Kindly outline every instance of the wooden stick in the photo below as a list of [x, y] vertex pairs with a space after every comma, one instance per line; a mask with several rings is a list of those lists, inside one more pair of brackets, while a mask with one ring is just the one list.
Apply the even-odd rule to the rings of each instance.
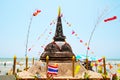
[[46, 77], [47, 77], [48, 65], [49, 60], [49, 56], [46, 56]]
[[14, 56], [13, 68], [13, 75], [15, 75], [16, 65], [16, 56]]
[[26, 72], [28, 68], [28, 57], [26, 55]]
[[34, 65], [34, 56], [32, 60], [32, 65]]
[[86, 58], [86, 68], [88, 71], [88, 58]]
[[103, 57], [103, 61], [104, 71], [104, 75], [106, 75], [106, 66], [105, 57]]
[[74, 77], [75, 76], [74, 72], [74, 68], [75, 60], [75, 56], [73, 56], [72, 59], [72, 77]]

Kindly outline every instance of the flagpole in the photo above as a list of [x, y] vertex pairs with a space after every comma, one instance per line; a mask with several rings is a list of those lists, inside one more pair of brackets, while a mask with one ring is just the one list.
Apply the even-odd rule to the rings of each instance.
[[101, 22], [104, 15], [106, 11], [105, 9], [100, 16], [99, 16], [95, 25], [91, 33], [90, 37], [88, 41], [88, 44], [86, 52], [86, 67], [88, 71], [88, 60], [89, 62], [88, 57], [88, 49], [90, 45], [91, 40], [94, 33], [98, 24]]
[[26, 43], [26, 47], [25, 56], [27, 56], [28, 44], [29, 40], [29, 36], [31, 25], [33, 17], [33, 14], [30, 19], [30, 22], [28, 27], [27, 36]]

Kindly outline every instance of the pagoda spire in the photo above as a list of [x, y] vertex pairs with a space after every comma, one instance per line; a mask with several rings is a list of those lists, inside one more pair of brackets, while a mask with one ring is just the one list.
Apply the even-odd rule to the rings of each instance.
[[61, 10], [59, 6], [58, 11], [58, 15], [56, 27], [55, 35], [53, 39], [55, 40], [53, 41], [65, 41], [65, 37], [66, 38], [63, 34], [62, 24], [61, 19]]

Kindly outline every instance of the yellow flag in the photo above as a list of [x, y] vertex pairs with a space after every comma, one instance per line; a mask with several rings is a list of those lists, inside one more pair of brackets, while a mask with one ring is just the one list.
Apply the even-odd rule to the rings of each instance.
[[93, 68], [94, 64], [91, 62], [90, 66], [91, 65]]
[[87, 43], [85, 43], [85, 46], [87, 46]]
[[117, 64], [117, 67], [120, 67], [120, 64]]
[[80, 69], [80, 65], [77, 65], [75, 69], [75, 74], [77, 74], [78, 73]]
[[78, 34], [75, 34], [76, 37]]
[[120, 69], [119, 70], [118, 68], [117, 73], [120, 73]]
[[102, 66], [100, 64], [98, 67], [99, 70], [102, 70]]

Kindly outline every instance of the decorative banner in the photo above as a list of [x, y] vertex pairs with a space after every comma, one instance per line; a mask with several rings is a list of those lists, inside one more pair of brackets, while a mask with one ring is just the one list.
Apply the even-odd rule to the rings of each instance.
[[[79, 42], [85, 44], [85, 46], [86, 46], [89, 51], [90, 49], [91, 48], [87, 46], [88, 44], [87, 43], [83, 43], [83, 42], [79, 37], [77, 33], [73, 30], [71, 32], [72, 35], [77, 36], [75, 37], [81, 41]], [[63, 20], [70, 28], [71, 24], [69, 22], [68, 23], [64, 17], [63, 16]], [[93, 51], [90, 53], [95, 53]]]
[[33, 13], [33, 16], [37, 16], [41, 11], [42, 10], [35, 10], [37, 11]]
[[[43, 32], [42, 35], [41, 33], [39, 37], [38, 35], [37, 41], [40, 40], [40, 39], [43, 40], [43, 38], [41, 37], [44, 37], [47, 31], [47, 35], [44, 39], [45, 39], [43, 43], [41, 44], [40, 45], [41, 49], [44, 49], [45, 47], [46, 40], [47, 42], [49, 38], [52, 33], [52, 27], [51, 29], [48, 25]], [[31, 45], [33, 46], [29, 48], [28, 51], [30, 52], [33, 48], [35, 45], [36, 47], [35, 43], [34, 45]], [[40, 55], [41, 53], [41, 51], [38, 51], [37, 55]], [[54, 22], [55, 24], [55, 20], [50, 21], [53, 23]], [[36, 44], [40, 44], [38, 43], [37, 43]], [[39, 11], [38, 10], [38, 12], [39, 12]], [[42, 38], [42, 39], [41, 39], [41, 38]]]
[[110, 18], [104, 20], [104, 22], [106, 22], [117, 19], [117, 16], [114, 16]]
[[[44, 36], [46, 32], [48, 32], [48, 36], [45, 37], [45, 41], [39, 46], [43, 49], [45, 48], [45, 44], [43, 43], [46, 43], [47, 40], [48, 42], [49, 36], [50, 35], [54, 32], [52, 32], [52, 27], [49, 32], [48, 26], [44, 31], [37, 39], [38, 40], [42, 39], [40, 38]], [[74, 29], [73, 29], [71, 33], [72, 35], [76, 36], [76, 37], [80, 42], [81, 43], [85, 44], [86, 47], [89, 51], [90, 49], [91, 48], [87, 46], [88, 44], [87, 43], [83, 43], [83, 40], [79, 38], [78, 34], [76, 33]], [[51, 21], [49, 25], [51, 26], [52, 25], [56, 23], [57, 19], [55, 19]], [[42, 11], [39, 10], [35, 12], [34, 11], [35, 15], [32, 16], [35, 16]], [[64, 19], [65, 23], [69, 26], [71, 26], [71, 24]], [[29, 48], [28, 51], [31, 51], [32, 49], [33, 48]], [[60, 15], [64, 18], [63, 15], [64, 14]], [[90, 53], [95, 53], [93, 51]]]

